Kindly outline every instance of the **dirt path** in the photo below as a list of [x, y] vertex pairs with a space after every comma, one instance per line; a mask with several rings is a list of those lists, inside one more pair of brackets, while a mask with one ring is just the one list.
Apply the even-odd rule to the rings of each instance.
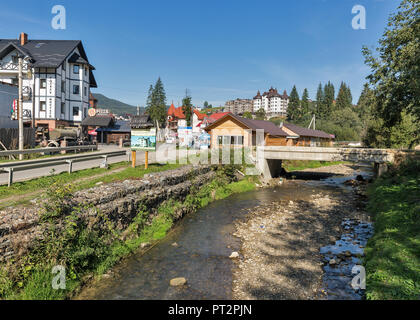
[[[321, 258], [319, 251], [320, 247], [334, 242], [341, 232], [341, 223], [344, 218], [366, 219], [365, 213], [356, 209], [357, 197], [351, 192], [344, 196], [339, 193], [329, 193], [314, 194], [306, 200], [294, 201], [280, 201], [259, 207], [248, 215], [247, 220], [237, 223], [236, 235], [242, 240], [241, 257], [237, 262], [237, 268], [234, 273], [233, 295], [235, 299], [313, 299], [322, 298], [321, 281], [323, 273]], [[344, 165], [304, 170], [315, 172], [338, 172], [342, 174], [347, 174], [355, 172], [351, 166]]]

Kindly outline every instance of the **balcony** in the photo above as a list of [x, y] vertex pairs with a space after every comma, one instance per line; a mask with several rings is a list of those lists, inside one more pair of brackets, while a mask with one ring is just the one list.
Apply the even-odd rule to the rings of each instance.
[[[5, 71], [10, 72], [17, 73], [19, 69], [18, 63], [8, 62], [9, 63], [0, 62], [0, 71]], [[27, 72], [30, 64], [24, 61], [23, 63], [22, 70], [25, 72]]]
[[26, 101], [28, 101], [32, 99], [32, 88], [29, 86], [23, 86], [22, 89], [23, 100]]

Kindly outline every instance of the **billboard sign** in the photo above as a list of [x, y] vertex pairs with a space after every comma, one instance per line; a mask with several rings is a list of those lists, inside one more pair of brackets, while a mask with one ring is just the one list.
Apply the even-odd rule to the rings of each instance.
[[178, 127], [178, 134], [179, 142], [179, 146], [188, 147], [190, 147], [193, 139], [192, 131], [192, 127]]
[[155, 151], [156, 149], [156, 128], [151, 128], [149, 129], [131, 129], [131, 150], [150, 151]]

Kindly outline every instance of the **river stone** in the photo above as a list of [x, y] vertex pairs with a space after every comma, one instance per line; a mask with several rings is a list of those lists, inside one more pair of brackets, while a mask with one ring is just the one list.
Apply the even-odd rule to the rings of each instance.
[[177, 278], [175, 278], [170, 280], [170, 285], [175, 287], [178, 286], [182, 286], [186, 284], [187, 280], [185, 278], [181, 277]]
[[149, 247], [150, 245], [150, 243], [146, 242], [145, 243], [141, 243], [140, 247], [143, 249]]
[[335, 259], [331, 259], [329, 262], [330, 265], [336, 265], [337, 263], [337, 261]]
[[239, 253], [237, 252], [232, 252], [230, 256], [228, 257], [231, 259], [235, 259], [239, 258]]

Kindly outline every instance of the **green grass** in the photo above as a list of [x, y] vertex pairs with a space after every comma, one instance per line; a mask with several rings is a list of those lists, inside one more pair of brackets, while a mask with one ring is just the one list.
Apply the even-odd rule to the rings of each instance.
[[335, 165], [342, 164], [345, 162], [335, 161], [330, 162], [326, 161], [318, 161], [296, 160], [284, 160], [282, 163], [283, 168], [287, 171], [289, 172], [302, 170], [310, 168], [317, 168], [326, 166], [330, 166]]
[[[230, 183], [225, 173], [230, 172], [225, 168], [219, 170], [216, 178], [198, 189], [191, 189], [189, 194], [183, 202], [170, 199], [162, 204], [152, 218], [150, 210], [144, 206], [140, 208], [137, 215], [126, 230], [119, 230], [102, 214], [103, 220], [108, 226], [107, 231], [88, 228], [86, 224], [78, 222], [78, 216], [83, 208], [75, 208], [65, 217], [63, 228], [58, 235], [55, 228], [59, 212], [45, 216], [45, 223], [50, 223], [49, 231], [44, 234], [45, 238], [36, 248], [17, 265], [12, 265], [12, 273], [0, 265], [0, 297], [7, 299], [38, 299], [45, 300], [66, 299], [73, 296], [89, 276], [94, 276], [97, 281], [100, 277], [123, 258], [136, 251], [142, 243], [154, 244], [165, 237], [173, 226], [175, 219], [175, 212], [179, 209], [185, 209], [189, 212], [193, 212], [207, 205], [212, 201], [225, 198], [234, 193], [245, 192], [255, 189], [256, 177], [246, 177], [241, 181]], [[66, 290], [54, 290], [51, 285], [52, 277], [52, 265], [62, 260], [61, 264], [66, 266]], [[122, 172], [116, 173], [119, 179], [140, 177], [149, 172], [173, 169], [180, 165], [168, 165], [164, 166], [152, 165], [148, 170], [127, 168]], [[59, 204], [62, 196], [71, 196], [71, 191], [64, 186], [54, 191], [48, 191], [51, 197], [51, 208], [55, 208], [54, 203]], [[95, 180], [88, 183], [94, 184]]]
[[[73, 182], [76, 180], [92, 177], [92, 179], [83, 180], [77, 183], [76, 190], [80, 190], [92, 187], [99, 182], [108, 183], [110, 182], [143, 177], [145, 173], [149, 173], [174, 169], [181, 165], [175, 164], [161, 165], [155, 164], [149, 165], [148, 170], [145, 170], [143, 166], [135, 167], [137, 168], [128, 167], [127, 162], [120, 162], [122, 163], [110, 164], [109, 169], [97, 168], [87, 169], [74, 172], [70, 174], [65, 172], [55, 175], [43, 177], [22, 182], [18, 182], [11, 185], [11, 187], [5, 186], [0, 186], [0, 200], [12, 196], [18, 196], [48, 188], [50, 186], [55, 183], [60, 183], [64, 184]], [[122, 171], [116, 172], [105, 175], [107, 171], [114, 169], [122, 168], [127, 167]], [[29, 199], [25, 199], [22, 203], [25, 203]], [[15, 205], [20, 203], [14, 203]]]
[[420, 162], [413, 162], [393, 171], [376, 181], [369, 190], [369, 204], [368, 208], [374, 219], [375, 232], [373, 237], [369, 240], [366, 250], [366, 256], [364, 262], [366, 268], [367, 282], [367, 299], [412, 299], [416, 300], [420, 299]]

